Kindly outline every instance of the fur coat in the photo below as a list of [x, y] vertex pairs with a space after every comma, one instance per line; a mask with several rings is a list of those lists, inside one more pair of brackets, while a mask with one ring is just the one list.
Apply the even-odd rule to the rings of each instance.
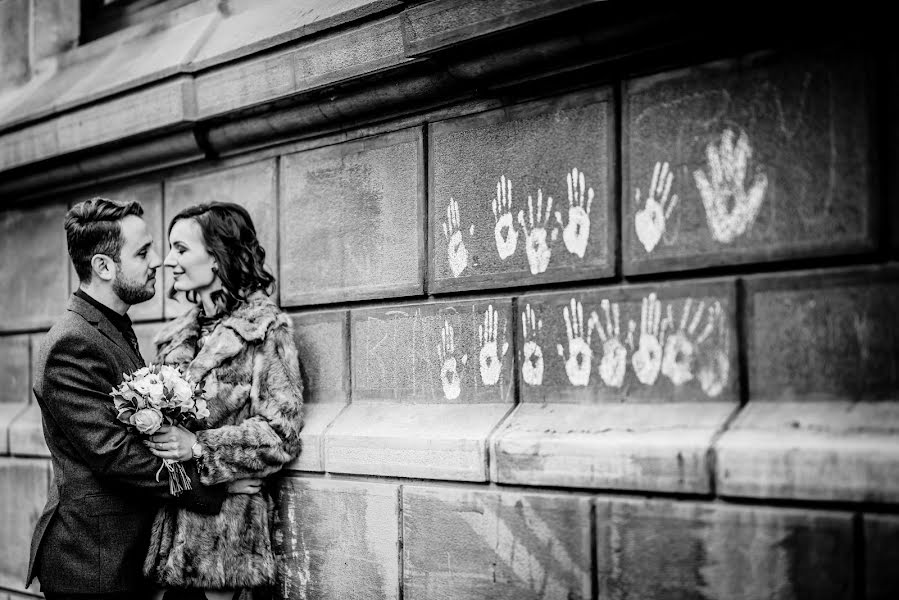
[[[210, 416], [193, 428], [205, 450], [199, 471], [203, 485], [213, 485], [249, 477], [263, 477], [275, 472], [297, 455], [300, 448], [302, 389], [298, 359], [290, 320], [263, 292], [256, 292], [217, 324], [198, 351], [198, 307], [168, 324], [155, 338], [157, 353], [155, 362], [183, 366], [191, 378], [205, 388]], [[273, 500], [264, 486], [263, 491], [254, 495], [236, 494], [227, 497], [218, 516], [207, 516], [166, 505], [156, 516], [144, 572], [151, 580], [166, 587], [188, 587], [210, 589], [250, 588], [274, 584], [277, 569], [269, 534], [274, 515]]]

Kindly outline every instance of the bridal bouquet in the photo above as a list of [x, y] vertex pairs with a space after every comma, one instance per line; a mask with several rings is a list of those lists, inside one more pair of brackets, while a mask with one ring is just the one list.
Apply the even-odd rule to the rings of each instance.
[[[197, 384], [191, 384], [178, 368], [167, 365], [151, 365], [124, 376], [124, 381], [111, 392], [117, 414], [117, 419], [129, 428], [147, 436], [152, 435], [164, 424], [173, 426], [184, 425], [190, 420], [202, 420], [210, 415], [202, 392]], [[176, 496], [191, 488], [190, 480], [179, 461], [163, 459], [163, 463], [156, 475], [157, 482], [164, 467], [169, 471], [170, 492]]]

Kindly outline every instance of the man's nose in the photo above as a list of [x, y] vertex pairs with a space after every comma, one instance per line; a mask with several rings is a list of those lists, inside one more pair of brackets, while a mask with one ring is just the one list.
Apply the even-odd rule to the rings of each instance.
[[159, 268], [162, 264], [160, 255], [153, 249], [151, 247], [150, 262], [150, 268], [155, 269]]

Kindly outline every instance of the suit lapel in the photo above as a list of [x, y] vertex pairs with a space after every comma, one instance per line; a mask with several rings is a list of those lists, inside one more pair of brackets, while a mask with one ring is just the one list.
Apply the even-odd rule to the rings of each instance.
[[68, 309], [80, 315], [88, 321], [96, 326], [98, 330], [128, 356], [134, 370], [141, 368], [145, 365], [142, 357], [138, 356], [135, 351], [121, 333], [109, 320], [103, 313], [89, 303], [85, 301], [77, 296], [72, 296], [69, 304]]

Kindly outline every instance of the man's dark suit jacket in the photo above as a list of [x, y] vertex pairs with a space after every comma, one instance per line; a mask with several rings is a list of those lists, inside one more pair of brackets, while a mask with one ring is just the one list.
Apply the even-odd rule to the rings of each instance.
[[144, 366], [144, 362], [109, 319], [84, 299], [72, 296], [65, 316], [46, 335], [36, 367], [34, 391], [42, 413], [44, 435], [51, 453], [54, 477], [45, 509], [38, 521], [32, 540], [27, 584], [37, 575], [44, 592], [97, 594], [146, 591], [148, 584], [142, 579], [142, 567], [149, 545], [150, 531], [156, 511], [162, 502], [171, 501], [196, 512], [218, 514], [225, 494], [222, 488], [201, 488], [192, 461], [183, 463], [191, 477], [194, 490], [172, 499], [166, 471], [157, 483], [155, 475], [161, 463], [142, 443], [142, 436], [130, 432], [117, 420], [110, 392], [127, 374]]

